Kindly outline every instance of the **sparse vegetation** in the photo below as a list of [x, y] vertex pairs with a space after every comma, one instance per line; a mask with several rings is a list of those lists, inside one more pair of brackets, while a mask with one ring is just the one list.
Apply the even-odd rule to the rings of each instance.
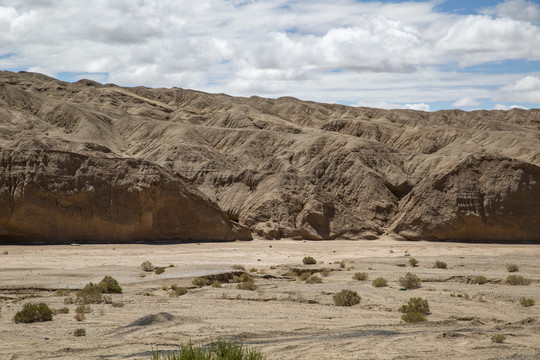
[[70, 291], [66, 289], [57, 289], [56, 294], [58, 296], [66, 296], [70, 294]]
[[140, 266], [143, 271], [150, 272], [154, 271], [155, 267], [154, 266], [150, 261], [146, 260]]
[[237, 284], [237, 288], [243, 290], [254, 290], [258, 287], [255, 284], [253, 277], [246, 273], [243, 273], [242, 275], [238, 277], [238, 276], [233, 279]]
[[258, 350], [244, 346], [241, 342], [235, 341], [227, 341], [218, 339], [217, 343], [212, 343], [208, 346], [193, 346], [191, 342], [186, 345], [181, 345], [179, 351], [175, 352], [170, 352], [166, 354], [161, 354], [157, 351], [153, 351], [151, 360], [236, 360], [263, 360], [267, 358]]
[[65, 314], [69, 313], [69, 308], [65, 307], [61, 308], [55, 309], [53, 309], [53, 315], [61, 314]]
[[112, 302], [112, 307], [116, 308], [120, 308], [124, 307], [125, 303], [124, 305], [124, 302]]
[[208, 279], [201, 277], [197, 277], [192, 280], [192, 284], [196, 286], [201, 287], [210, 285], [210, 281]]
[[408, 312], [404, 314], [401, 317], [403, 321], [413, 323], [426, 321], [427, 319], [424, 314], [417, 312]]
[[113, 300], [111, 296], [104, 295], [103, 298], [103, 302], [106, 304], [112, 304]]
[[90, 282], [82, 289], [77, 292], [77, 296], [75, 302], [79, 304], [83, 304], [102, 303], [102, 292], [101, 287], [96, 284]]
[[515, 264], [507, 264], [507, 271], [510, 272], [518, 272], [519, 270], [519, 266]]
[[360, 281], [364, 281], [368, 279], [368, 274], [364, 272], [358, 272], [353, 275], [353, 279], [356, 280]]
[[103, 293], [122, 293], [122, 288], [119, 284], [117, 280], [112, 277], [108, 275], [106, 275], [99, 283], [98, 285], [102, 292]]
[[300, 281], [304, 281], [311, 276], [311, 272], [303, 272], [299, 277]]
[[85, 315], [83, 314], [85, 313], [78, 313], [73, 317], [78, 321], [82, 321], [86, 319]]
[[323, 283], [322, 278], [318, 277], [320, 276], [313, 275], [311, 276], [305, 280], [307, 284], [314, 284]]
[[323, 277], [328, 277], [330, 274], [330, 269], [326, 268], [323, 268], [320, 272]]
[[217, 281], [212, 282], [211, 286], [215, 288], [221, 288], [223, 287], [221, 283], [220, 282], [216, 280]]
[[185, 287], [180, 287], [176, 285], [172, 285], [171, 288], [173, 291], [171, 294], [171, 296], [175, 296], [177, 297], [186, 294], [188, 291], [189, 290]]
[[434, 264], [434, 267], [440, 269], [447, 269], [447, 264], [445, 262], [437, 260]]
[[374, 279], [372, 283], [372, 286], [375, 287], [386, 287], [387, 285], [387, 281], [386, 279], [382, 277], [377, 277], [379, 278]]
[[428, 301], [419, 297], [413, 297], [409, 299], [407, 303], [401, 306], [398, 310], [399, 312], [406, 313], [420, 313], [424, 315], [428, 315], [430, 312]]
[[505, 341], [506, 337], [504, 334], [496, 334], [491, 336], [491, 340], [496, 343], [503, 343]]
[[480, 284], [481, 285], [486, 283], [487, 282], [487, 278], [485, 276], [479, 275], [474, 278], [472, 282], [476, 284]]
[[413, 267], [417, 267], [419, 263], [417, 259], [413, 258], [410, 258], [409, 260], [409, 264]]
[[317, 262], [313, 257], [309, 256], [305, 257], [304, 257], [302, 261], [304, 265], [316, 264]]
[[532, 282], [530, 280], [523, 277], [524, 276], [516, 275], [508, 275], [506, 279], [506, 283], [510, 285], [528, 285]]
[[90, 313], [92, 311], [89, 305], [87, 305], [81, 304], [76, 307], [76, 313], [79, 314]]
[[165, 268], [163, 267], [156, 267], [154, 271], [155, 274], [157, 275], [161, 274], [165, 272]]
[[86, 330], [83, 328], [79, 328], [74, 331], [74, 336], [80, 337], [81, 336], [85, 336], [86, 334]]
[[357, 304], [360, 303], [361, 297], [354, 291], [346, 289], [342, 290], [333, 296], [334, 301], [336, 306], [352, 306]]
[[523, 297], [521, 297], [520, 300], [520, 304], [524, 307], [529, 307], [534, 305], [535, 304], [535, 300], [531, 298]]
[[343, 259], [339, 264], [342, 269], [346, 267], [345, 261]]
[[234, 264], [236, 265], [232, 265], [232, 269], [237, 270], [245, 271], [245, 267], [242, 265]]
[[51, 321], [53, 318], [53, 312], [46, 303], [42, 303], [36, 304], [28, 303], [23, 306], [23, 309], [16, 313], [13, 319], [14, 323], [29, 323]]
[[398, 282], [403, 288], [408, 289], [413, 289], [420, 288], [421, 286], [421, 279], [413, 273], [407, 272], [405, 276], [398, 279]]

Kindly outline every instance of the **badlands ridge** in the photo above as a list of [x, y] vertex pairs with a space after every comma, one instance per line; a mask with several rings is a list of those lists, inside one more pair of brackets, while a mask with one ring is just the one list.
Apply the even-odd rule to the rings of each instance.
[[70, 84], [37, 73], [0, 71], [0, 242], [127, 242], [134, 241], [251, 239], [252, 235], [265, 238], [328, 239], [375, 239], [385, 233], [399, 239], [540, 243], [540, 110], [480, 111], [465, 112], [458, 110], [424, 112], [409, 110], [385, 110], [309, 102], [291, 98], [266, 99], [258, 97], [243, 98], [179, 89], [129, 88], [83, 80]]

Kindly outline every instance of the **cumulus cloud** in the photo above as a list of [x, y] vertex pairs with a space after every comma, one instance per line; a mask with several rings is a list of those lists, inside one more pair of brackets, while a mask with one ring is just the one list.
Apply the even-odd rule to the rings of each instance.
[[[397, 3], [361, 2], [354, 0], [325, 1], [251, 0], [206, 0], [202, 2], [183, 0], [123, 0], [87, 2], [63, 0], [3, 0], [0, 6], [0, 69], [31, 69], [53, 75], [67, 72], [125, 85], [174, 86], [241, 95], [281, 96], [286, 95], [321, 101], [355, 103], [360, 96], [368, 102], [392, 104], [389, 99], [402, 108], [430, 109], [428, 102], [458, 99], [453, 106], [474, 106], [474, 99], [495, 97], [503, 94], [536, 101], [535, 89], [523, 90], [527, 83], [511, 85], [515, 79], [491, 74], [480, 76], [440, 70], [452, 62], [465, 66], [514, 59], [540, 60], [540, 27], [538, 23], [538, 4], [523, 0], [505, 1], [481, 14], [471, 15], [448, 14], [437, 11], [437, 1], [409, 1]], [[465, 92], [470, 98], [461, 100]]]
[[503, 86], [500, 90], [497, 96], [497, 100], [502, 100], [520, 102], [536, 103], [540, 103], [540, 77], [536, 76], [526, 76], [522, 78], [517, 80], [510, 84]]
[[521, 109], [528, 110], [527, 108], [519, 105], [510, 105], [510, 106], [502, 104], [495, 104], [493, 108], [493, 110], [507, 110], [516, 109]]
[[452, 106], [457, 107], [466, 107], [477, 106], [481, 104], [473, 97], [466, 96], [467, 97], [463, 97], [453, 103]]

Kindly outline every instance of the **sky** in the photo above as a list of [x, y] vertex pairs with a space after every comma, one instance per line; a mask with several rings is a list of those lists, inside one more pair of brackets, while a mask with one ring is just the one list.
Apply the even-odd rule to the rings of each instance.
[[320, 102], [384, 108], [406, 108], [428, 111], [451, 109], [475, 110], [480, 109], [540, 108], [540, 0], [433, 0], [429, 1], [285, 0], [0, 0], [0, 70], [40, 72], [65, 81], [76, 81], [83, 78], [125, 86], [174, 87], [241, 96], [254, 95], [273, 98], [288, 96]]

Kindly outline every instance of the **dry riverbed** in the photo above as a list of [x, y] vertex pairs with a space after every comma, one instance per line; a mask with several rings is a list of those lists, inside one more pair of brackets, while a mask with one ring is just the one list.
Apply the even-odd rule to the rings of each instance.
[[[326, 241], [310, 242], [286, 240], [275, 241], [257, 240], [249, 242], [152, 245], [0, 246], [0, 359], [149, 359], [152, 350], [174, 350], [182, 343], [206, 344], [218, 338], [239, 339], [248, 345], [257, 347], [271, 359], [540, 359], [540, 246], [522, 245], [404, 242], [382, 239], [374, 241]], [[114, 276], [123, 288], [123, 293], [110, 295], [114, 304], [90, 304], [91, 312], [80, 322], [74, 318], [77, 305], [68, 303], [87, 282], [99, 282], [105, 275]], [[237, 271], [233, 265], [242, 265], [255, 280], [256, 290], [241, 290], [232, 282], [221, 287], [197, 287], [191, 284], [194, 277]], [[13, 318], [26, 302], [44, 302], [54, 309], [68, 307], [69, 313], [55, 315], [53, 321], [29, 324], [15, 323]], [[397, 309], [411, 297], [421, 297], [428, 300], [431, 312], [426, 322], [404, 323]], [[333, 295], [343, 289], [355, 290], [362, 298], [358, 305], [343, 307], [334, 305]], [[410, 271], [422, 279], [422, 288], [404, 291], [396, 281]], [[309, 271], [321, 277], [322, 283], [308, 284], [291, 273], [295, 268], [298, 272]], [[166, 269], [162, 274], [141, 271], [140, 264], [147, 260]], [[507, 276], [513, 274], [532, 280], [530, 284], [513, 286], [505, 283]], [[187, 295], [171, 296], [171, 285], [188, 287]], [[371, 282], [378, 277], [387, 278], [388, 287], [374, 288]], [[536, 305], [523, 307], [518, 300], [523, 297], [535, 299]], [[317, 265], [303, 265], [301, 261], [306, 255], [317, 259]], [[369, 278], [364, 281], [353, 280], [355, 272], [366, 272]], [[488, 281], [482, 285], [471, 283], [472, 279], [481, 274]], [[492, 342], [491, 336], [502, 333], [507, 338], [501, 343]], [[86, 336], [74, 337], [74, 331], [79, 328], [86, 329]], [[517, 264], [519, 272], [508, 273], [507, 264]], [[448, 269], [434, 268], [436, 260], [447, 263]], [[419, 261], [415, 268], [410, 265], [411, 257]]]

